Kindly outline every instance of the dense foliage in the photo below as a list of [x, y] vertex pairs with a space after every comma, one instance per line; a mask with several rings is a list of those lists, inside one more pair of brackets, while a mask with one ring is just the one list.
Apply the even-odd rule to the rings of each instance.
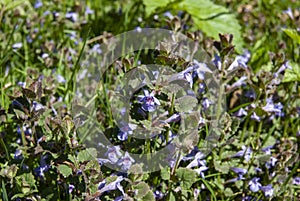
[[[300, 200], [300, 85], [300, 2], [295, 0], [282, 1], [262, 0], [247, 1], [215, 0], [101, 0], [97, 1], [61, 0], [47, 1], [5, 0], [0, 2], [0, 86], [0, 192], [2, 200], [213, 200]], [[184, 35], [192, 41], [196, 51], [205, 51], [205, 63], [215, 71], [203, 70], [204, 61], [195, 60], [192, 53], [185, 58], [172, 55], [179, 47], [163, 43], [156, 44], [164, 51], [147, 50], [137, 51], [124, 55], [108, 67], [96, 89], [93, 83], [87, 83], [76, 89], [76, 82], [88, 77], [81, 59], [91, 57], [103, 61], [106, 57], [102, 48], [112, 46], [111, 37], [129, 31], [139, 32], [144, 28], [155, 28], [168, 29]], [[170, 71], [159, 71], [161, 80], [166, 80], [170, 73], [177, 75], [174, 85], [168, 84], [155, 77], [154, 69], [152, 84], [144, 85], [130, 96], [130, 123], [120, 123], [112, 116], [115, 107], [122, 105], [122, 100], [116, 99], [115, 93], [123, 85], [120, 81], [127, 75], [135, 76], [142, 71], [133, 71], [139, 66], [144, 67], [149, 64], [169, 66]], [[95, 92], [95, 102], [94, 121], [99, 129], [114, 146], [104, 148], [106, 158], [100, 157], [97, 152], [101, 144], [86, 145], [83, 139], [91, 131], [84, 127], [79, 129], [81, 123], [74, 113], [74, 100], [81, 95], [76, 90]], [[147, 154], [161, 149], [172, 142], [181, 147], [182, 152], [167, 159], [168, 166], [153, 172], [144, 172], [143, 167], [132, 159], [132, 154]], [[211, 93], [219, 94], [217, 100], [210, 99], [206, 78], [210, 73], [220, 80], [219, 90]], [[213, 132], [217, 135], [207, 153], [204, 148], [214, 117], [218, 126]], [[154, 135], [147, 139], [136, 139], [132, 134], [140, 127]], [[114, 163], [121, 171], [108, 167], [108, 163]], [[189, 90], [188, 94], [181, 93], [179, 86]], [[162, 117], [156, 114], [163, 114], [163, 122], [154, 120]], [[216, 108], [216, 114], [211, 115], [212, 108]], [[175, 94], [182, 94], [178, 99]]]

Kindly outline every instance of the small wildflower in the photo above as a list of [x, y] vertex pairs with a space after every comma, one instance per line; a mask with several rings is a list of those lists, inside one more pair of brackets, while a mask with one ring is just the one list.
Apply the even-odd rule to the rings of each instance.
[[122, 167], [120, 168], [124, 171], [130, 170], [129, 169], [131, 166], [134, 161], [135, 163], [135, 160], [130, 156], [128, 152], [125, 152], [125, 155], [118, 161], [118, 165]]
[[269, 146], [267, 147], [262, 149], [263, 153], [264, 152], [266, 153], [264, 154], [271, 155], [271, 148], [273, 148], [273, 146]]
[[61, 75], [57, 75], [56, 78], [59, 84], [60, 83], [65, 83], [66, 82], [65, 78]]
[[200, 83], [199, 86], [198, 92], [199, 94], [203, 94], [205, 92], [206, 88], [206, 87], [205, 83]]
[[244, 178], [242, 176], [246, 174], [247, 172], [247, 170], [242, 168], [234, 167], [232, 167], [231, 170], [237, 174], [238, 174], [239, 178]]
[[35, 2], [34, 7], [36, 9], [37, 9], [43, 6], [43, 3], [39, 0]]
[[247, 80], [247, 76], [242, 76], [240, 79], [233, 83], [230, 87], [232, 89], [237, 88], [243, 85], [245, 85], [245, 80]]
[[154, 193], [155, 198], [156, 200], [160, 200], [164, 198], [164, 194], [160, 191], [159, 190], [155, 190]]
[[242, 108], [240, 108], [235, 114], [235, 116], [240, 117], [246, 116], [248, 114], [247, 111]]
[[196, 169], [192, 169], [195, 171], [203, 178], [205, 177], [204, 173], [203, 172], [209, 169], [206, 165], [206, 161], [203, 161], [203, 165]]
[[268, 197], [272, 197], [273, 196], [273, 192], [274, 192], [273, 188], [271, 184], [270, 184], [266, 186], [262, 186], [261, 189], [264, 193], [265, 196]]
[[101, 47], [100, 44], [95, 44], [92, 48], [91, 52], [98, 53], [96, 54], [101, 54], [102, 52], [101, 48], [99, 47]]
[[174, 17], [169, 11], [167, 12], [166, 12], [163, 14], [164, 16], [169, 18], [171, 21]]
[[37, 112], [44, 109], [46, 107], [41, 104], [35, 101], [32, 102], [32, 107], [33, 111]]
[[17, 83], [20, 87], [25, 88], [26, 86], [26, 82], [19, 82]]
[[202, 106], [204, 110], [208, 109], [211, 103], [212, 103], [208, 98], [204, 98], [202, 102]]
[[78, 18], [78, 14], [74, 12], [68, 12], [68, 14], [67, 12], [65, 16], [68, 20], [69, 18], [72, 22], [76, 22]]
[[261, 178], [254, 177], [250, 182], [249, 180], [249, 184], [248, 182], [251, 191], [254, 192], [255, 192], [259, 191], [262, 185], [258, 182], [260, 179]]
[[250, 118], [258, 122], [262, 121], [261, 120], [261, 116], [260, 118], [255, 112], [253, 112]]
[[292, 67], [287, 63], [289, 62], [285, 62], [278, 70], [275, 74], [274, 72], [274, 76], [275, 78], [279, 76], [278, 75], [287, 69], [292, 69]]
[[189, 165], [188, 164], [187, 168], [198, 167], [199, 165], [204, 166], [205, 166], [205, 162], [206, 164], [205, 160], [200, 160], [203, 159], [205, 155], [203, 153], [199, 152], [195, 155], [193, 162], [192, 160]]
[[283, 13], [287, 14], [293, 21], [294, 19], [294, 17], [292, 9], [289, 7], [288, 8], [288, 9], [283, 11]]
[[130, 123], [126, 124], [122, 122], [120, 123], [124, 125], [120, 128], [120, 132], [119, 132], [117, 137], [118, 137], [119, 140], [123, 141], [128, 139], [128, 135], [129, 135], [133, 134], [133, 129], [134, 131], [137, 127], [137, 125], [133, 124]]
[[14, 49], [20, 49], [22, 47], [22, 43], [20, 42], [13, 44], [12, 47]]
[[154, 95], [155, 91], [153, 91], [149, 94], [148, 90], [144, 90], [144, 96], [140, 95], [138, 97], [139, 102], [142, 103], [142, 109], [145, 111], [152, 112], [156, 110], [156, 106], [159, 105], [160, 105], [160, 103], [158, 99], [154, 97]]
[[138, 26], [134, 29], [139, 33], [143, 32], [142, 31], [142, 28], [139, 26]]
[[89, 15], [94, 14], [94, 10], [91, 10], [87, 5], [85, 12], [86, 15]]
[[265, 163], [265, 167], [268, 169], [269, 169], [275, 166], [275, 165], [278, 160], [276, 158], [272, 157], [270, 157], [270, 161], [268, 161]]
[[221, 70], [222, 66], [221, 58], [217, 55], [215, 55], [214, 59], [212, 61], [214, 65], [219, 69], [217, 70]]
[[69, 193], [71, 194], [75, 187], [74, 185], [70, 184], [69, 187]]
[[99, 191], [100, 189], [101, 194], [105, 192], [118, 189], [124, 196], [125, 194], [123, 188], [120, 183], [125, 179], [121, 176], [120, 176], [118, 177], [117, 177], [115, 181], [108, 183], [106, 183], [106, 180], [103, 180], [103, 181], [99, 183], [98, 188]]
[[108, 151], [105, 154], [108, 158], [112, 164], [113, 164], [117, 163], [119, 159], [122, 155], [122, 153], [120, 151], [120, 146], [114, 146], [112, 147], [108, 147]]
[[14, 159], [17, 160], [22, 160], [23, 158], [22, 151], [18, 149], [17, 149], [14, 154]]
[[300, 177], [296, 177], [294, 178], [292, 183], [295, 185], [300, 185]]
[[244, 157], [244, 159], [248, 162], [250, 159], [252, 152], [251, 148], [249, 147], [247, 147], [243, 145], [242, 148], [242, 150], [235, 154], [233, 157]]

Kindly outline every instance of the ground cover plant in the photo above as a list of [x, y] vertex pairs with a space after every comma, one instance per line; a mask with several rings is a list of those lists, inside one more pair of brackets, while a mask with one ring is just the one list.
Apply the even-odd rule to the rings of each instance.
[[[0, 2], [0, 155], [0, 192], [2, 200], [201, 200], [300, 200], [300, 160], [299, 155], [300, 121], [300, 3], [294, 0], [282, 1], [255, 0], [251, 1], [211, 0], [151, 0], [49, 1], [4, 0]], [[155, 158], [151, 153], [163, 153]], [[169, 37], [171, 41], [159, 40]]]

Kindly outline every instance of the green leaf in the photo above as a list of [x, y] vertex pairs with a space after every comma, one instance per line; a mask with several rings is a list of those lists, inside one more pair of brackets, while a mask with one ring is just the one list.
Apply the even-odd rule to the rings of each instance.
[[170, 178], [170, 170], [168, 167], [166, 168], [161, 169], [161, 178], [164, 180], [169, 180]]
[[289, 62], [289, 65], [293, 68], [291, 69], [286, 69], [285, 72], [283, 80], [283, 82], [289, 82], [300, 81], [300, 65], [296, 63], [292, 62]]
[[191, 96], [186, 96], [176, 99], [175, 104], [175, 109], [179, 112], [187, 112], [193, 110], [193, 109], [197, 104], [198, 102], [196, 98]]
[[97, 156], [97, 150], [94, 148], [88, 148], [88, 149], [80, 151], [77, 157], [77, 158], [79, 162], [83, 162], [95, 159]]
[[286, 34], [294, 41], [299, 44], [300, 44], [300, 36], [298, 32], [296, 31], [298, 30], [292, 29], [282, 29], [284, 32]]
[[200, 29], [206, 34], [211, 37], [215, 39], [219, 39], [219, 33], [224, 34], [226, 33], [233, 34], [234, 38], [233, 39], [233, 43], [237, 51], [237, 52], [241, 53], [243, 48], [243, 41], [241, 33], [241, 27], [238, 22], [234, 14], [229, 13], [229, 10], [222, 6], [214, 4], [213, 2], [206, 0], [186, 0], [179, 4], [176, 8], [184, 10], [190, 14], [193, 18], [195, 25]]
[[196, 180], [197, 176], [197, 172], [194, 171], [194, 170], [187, 168], [178, 168], [176, 171], [176, 177], [177, 177], [180, 182], [181, 180], [181, 184], [184, 189], [189, 189]]
[[72, 170], [69, 166], [62, 164], [57, 167], [57, 168], [59, 171], [65, 178], [71, 175], [72, 174]]
[[150, 188], [147, 183], [143, 182], [141, 182], [137, 184], [132, 186], [133, 189], [136, 190], [137, 190], [136, 196], [134, 196], [138, 199], [144, 198], [150, 191], [151, 194], [150, 189]]
[[164, 7], [168, 5], [168, 4], [173, 1], [171, 0], [143, 0], [143, 2], [146, 7], [146, 15], [147, 17], [153, 13], [156, 9], [160, 7]]

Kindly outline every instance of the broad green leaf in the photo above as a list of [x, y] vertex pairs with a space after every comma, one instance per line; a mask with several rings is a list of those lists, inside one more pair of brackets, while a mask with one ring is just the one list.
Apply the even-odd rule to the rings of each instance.
[[196, 180], [197, 178], [197, 172], [191, 169], [187, 168], [178, 168], [176, 171], [176, 176], [181, 183], [182, 187], [185, 189], [189, 189]]
[[136, 190], [137, 190], [137, 192], [135, 196], [138, 199], [143, 198], [150, 192], [150, 188], [147, 183], [143, 182], [141, 182], [137, 184], [132, 186], [133, 189]]
[[176, 99], [175, 104], [175, 109], [179, 112], [187, 112], [193, 110], [193, 109], [197, 104], [198, 102], [196, 98], [191, 96], [183, 96], [183, 97]]
[[300, 36], [298, 32], [294, 29], [282, 29], [284, 32], [286, 34], [294, 41], [299, 44], [300, 44]]
[[210, 1], [206, 0], [186, 0], [178, 4], [177, 8], [185, 11], [192, 15], [195, 25], [205, 33], [209, 36], [215, 39], [219, 39], [219, 33], [224, 34], [226, 33], [233, 34], [234, 38], [233, 39], [233, 43], [236, 49], [240, 54], [242, 52], [243, 42], [241, 31], [241, 27], [238, 22], [234, 14], [229, 13], [229, 12], [224, 6], [217, 5]]
[[[274, 137], [270, 135], [266, 134], [262, 135], [262, 136], [266, 141], [263, 146], [263, 148], [265, 148], [271, 146], [272, 146], [276, 143], [277, 139]], [[267, 138], [267, 139], [264, 138], [268, 137]]]
[[77, 157], [78, 161], [81, 162], [88, 161], [96, 158], [97, 156], [97, 150], [94, 148], [88, 148], [88, 149], [80, 151]]
[[169, 180], [170, 178], [170, 172], [169, 168], [165, 168], [161, 169], [161, 178], [164, 180]]
[[72, 170], [69, 166], [62, 164], [57, 167], [57, 168], [59, 171], [65, 178], [72, 174]]
[[296, 63], [292, 62], [289, 62], [289, 65], [293, 68], [291, 69], [286, 69], [284, 75], [283, 82], [287, 82], [300, 81], [300, 65]]
[[17, 0], [15, 1], [9, 0], [4, 2], [4, 7], [6, 11], [13, 9], [26, 2], [28, 1], [26, 0]]
[[168, 5], [168, 4], [173, 1], [171, 0], [143, 0], [143, 2], [146, 7], [146, 15], [148, 16], [152, 14], [156, 9], [160, 7], [164, 7]]
[[143, 197], [143, 201], [155, 201], [155, 199], [154, 194], [150, 191]]

